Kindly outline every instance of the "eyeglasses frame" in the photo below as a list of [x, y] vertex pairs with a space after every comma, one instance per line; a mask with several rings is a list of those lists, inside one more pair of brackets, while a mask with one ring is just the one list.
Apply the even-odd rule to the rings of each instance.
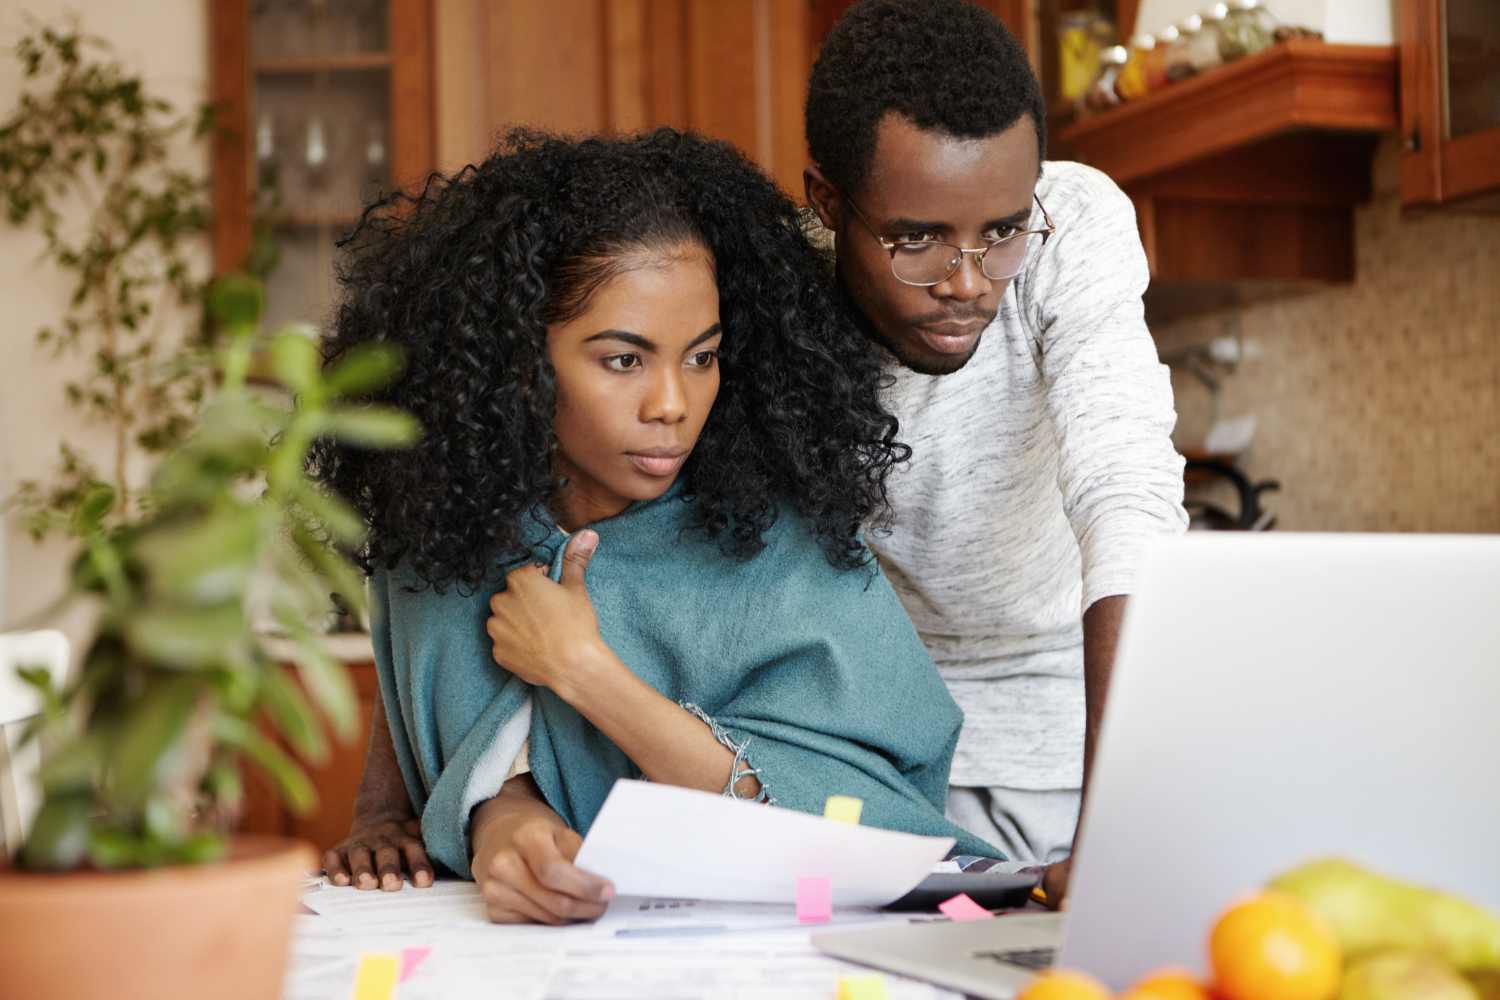
[[[1033, 235], [1041, 235], [1043, 247], [1057, 229], [1035, 191], [1033, 198], [1046, 223], [1045, 229], [1018, 232], [1002, 238], [984, 247], [971, 249], [942, 241], [892, 241], [880, 235], [852, 199], [845, 195], [843, 199], [853, 210], [880, 245], [890, 253], [893, 277], [905, 284], [917, 287], [932, 287], [950, 279], [962, 266], [964, 255], [973, 254], [982, 276], [991, 281], [1010, 280], [1015, 274], [1002, 278], [991, 278], [983, 272], [983, 259], [987, 252], [1012, 240]], [[895, 255], [903, 246], [946, 246], [959, 252], [960, 256], [951, 271], [941, 279], [926, 283], [908, 281], [895, 273]]]

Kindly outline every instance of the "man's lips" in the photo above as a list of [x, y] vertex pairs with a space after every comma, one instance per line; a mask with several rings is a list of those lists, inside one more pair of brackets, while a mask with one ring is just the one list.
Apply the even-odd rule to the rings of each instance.
[[970, 349], [987, 324], [981, 320], [964, 322], [947, 322], [918, 325], [916, 329], [926, 344], [934, 350], [946, 354], [954, 354], [963, 353]]
[[640, 451], [626, 453], [641, 471], [651, 476], [664, 476], [673, 474], [680, 466], [689, 452], [670, 449], [648, 449]]

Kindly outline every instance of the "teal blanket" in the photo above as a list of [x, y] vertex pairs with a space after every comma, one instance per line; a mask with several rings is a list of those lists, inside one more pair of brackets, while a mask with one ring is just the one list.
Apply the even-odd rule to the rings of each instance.
[[[675, 489], [657, 500], [634, 504], [620, 515], [591, 526], [601, 538], [585, 577], [605, 642], [633, 672], [674, 702], [699, 706], [736, 744], [748, 740], [744, 756], [775, 805], [821, 814], [827, 797], [837, 793], [862, 799], [864, 824], [928, 835], [952, 835], [961, 853], [1003, 858], [998, 850], [944, 819], [948, 771], [962, 718], [888, 582], [874, 569], [842, 571], [830, 566], [797, 517], [784, 509], [759, 555], [745, 562], [723, 554], [716, 542], [682, 530], [689, 508]], [[475, 797], [470, 785], [503, 725], [530, 700], [529, 767], [547, 801], [570, 827], [585, 834], [617, 778], [641, 778], [641, 771], [588, 720], [546, 688], [535, 688], [495, 664], [485, 627], [490, 595], [503, 588], [506, 566], [497, 566], [491, 584], [470, 595], [434, 592], [405, 568], [376, 571], [371, 580], [372, 633], [380, 683], [399, 763], [431, 857], [456, 873], [469, 878], [468, 811]], [[557, 579], [565, 535], [550, 524], [540, 530], [535, 561], [551, 562]]]

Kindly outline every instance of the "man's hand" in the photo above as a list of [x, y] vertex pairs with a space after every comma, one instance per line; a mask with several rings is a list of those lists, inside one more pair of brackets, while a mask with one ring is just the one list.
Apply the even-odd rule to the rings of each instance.
[[360, 889], [400, 890], [403, 886], [402, 867], [410, 872], [412, 884], [418, 887], [430, 887], [435, 876], [421, 837], [420, 819], [401, 820], [378, 818], [363, 820], [357, 815], [350, 835], [323, 855], [323, 867], [331, 882], [338, 887], [352, 885]]
[[590, 662], [605, 648], [599, 633], [598, 620], [585, 584], [585, 571], [599, 541], [596, 532], [585, 530], [577, 532], [569, 541], [564, 556], [560, 583], [551, 582], [545, 567], [534, 563], [509, 572], [505, 590], [493, 596], [490, 602], [492, 614], [486, 625], [496, 663], [530, 683], [548, 687], [566, 699], [568, 681], [577, 681], [577, 665]]
[[1041, 886], [1046, 896], [1047, 907], [1054, 910], [1067, 910], [1067, 895], [1071, 871], [1071, 856], [1047, 867], [1042, 879]]
[[476, 848], [472, 871], [481, 889], [491, 921], [498, 923], [543, 923], [556, 925], [599, 918], [615, 893], [611, 882], [581, 870], [573, 864], [583, 838], [557, 821], [535, 815], [524, 819], [503, 833], [488, 837]]

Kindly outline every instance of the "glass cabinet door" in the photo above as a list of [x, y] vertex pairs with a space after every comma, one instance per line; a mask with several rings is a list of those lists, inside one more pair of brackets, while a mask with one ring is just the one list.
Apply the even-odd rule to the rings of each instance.
[[1404, 205], [1452, 204], [1457, 210], [1489, 212], [1500, 208], [1500, 0], [1396, 0], [1400, 28], [1401, 116], [1409, 150], [1401, 167]]
[[391, 189], [391, 58], [387, 0], [252, 0], [249, 11], [252, 91], [248, 105], [250, 136], [262, 206], [266, 206], [281, 260], [267, 282], [267, 323], [272, 326], [295, 319], [321, 326], [333, 305], [335, 244], [352, 228], [366, 200]]
[[1456, 139], [1500, 127], [1500, 3], [1495, 0], [1446, 0], [1443, 33], [1445, 130], [1449, 139]]

